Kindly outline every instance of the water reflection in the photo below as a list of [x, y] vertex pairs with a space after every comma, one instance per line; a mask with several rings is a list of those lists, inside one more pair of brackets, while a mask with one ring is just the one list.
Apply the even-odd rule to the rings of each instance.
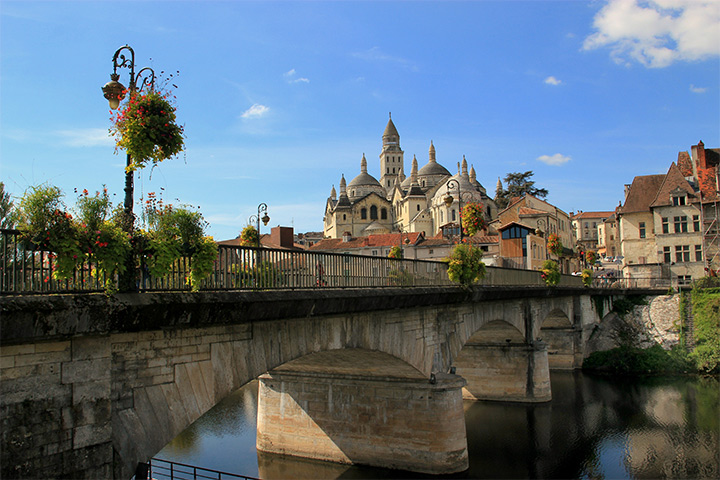
[[[719, 428], [720, 416], [719, 382], [717, 378], [676, 378], [626, 379], [593, 377], [577, 372], [553, 372], [551, 376], [553, 399], [550, 403], [529, 405], [491, 402], [465, 402], [470, 469], [454, 477], [465, 478], [720, 478]], [[304, 478], [431, 478], [414, 473], [367, 467], [347, 466], [256, 452], [257, 383], [253, 382], [219, 404], [165, 447], [157, 456], [165, 459], [269, 479]]]

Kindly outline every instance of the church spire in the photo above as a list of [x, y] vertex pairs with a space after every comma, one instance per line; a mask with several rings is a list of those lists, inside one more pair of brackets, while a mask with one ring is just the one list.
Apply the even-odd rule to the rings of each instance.
[[436, 151], [432, 141], [431, 139], [431, 144], [429, 150], [429, 162], [434, 163], [436, 162]]
[[346, 186], [346, 181], [344, 177], [344, 174], [342, 174], [340, 182], [340, 196], [344, 196], [343, 195], [347, 196]]
[[337, 196], [336, 190], [333, 184], [331, 191], [331, 193], [330, 197], [332, 201], [336, 200]]
[[463, 155], [462, 164], [462, 177], [467, 178], [469, 179], [468, 172], [468, 165], [466, 160], [465, 155]]
[[471, 165], [470, 171], [469, 173], [469, 177], [472, 182], [476, 182], [477, 181], [476, 172], [474, 168], [475, 167]]
[[363, 173], [367, 174], [367, 162], [364, 152], [361, 161], [361, 173]]

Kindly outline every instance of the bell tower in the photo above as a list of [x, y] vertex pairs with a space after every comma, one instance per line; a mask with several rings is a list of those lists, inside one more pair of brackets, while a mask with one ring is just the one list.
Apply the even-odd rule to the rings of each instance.
[[390, 116], [382, 137], [383, 144], [380, 156], [380, 166], [381, 174], [380, 183], [389, 195], [392, 190], [397, 178], [401, 183], [405, 179], [404, 170], [404, 162], [403, 157], [404, 153], [400, 147], [399, 134], [393, 122], [390, 113]]

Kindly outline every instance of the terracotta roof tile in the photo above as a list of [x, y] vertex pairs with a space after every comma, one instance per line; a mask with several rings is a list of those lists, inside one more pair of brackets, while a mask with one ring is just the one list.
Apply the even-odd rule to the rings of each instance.
[[659, 190], [655, 199], [651, 205], [651, 207], [672, 205], [671, 192], [680, 190], [685, 192], [691, 202], [697, 202], [697, 198], [692, 187], [683, 175], [680, 169], [675, 163], [672, 163]]
[[663, 174], [656, 175], [636, 176], [633, 180], [623, 206], [620, 212], [622, 214], [642, 212], [649, 212], [651, 203], [654, 201], [665, 177]]

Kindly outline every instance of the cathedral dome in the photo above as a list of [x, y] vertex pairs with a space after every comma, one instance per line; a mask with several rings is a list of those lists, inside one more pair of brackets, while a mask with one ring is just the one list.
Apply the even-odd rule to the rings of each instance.
[[385, 190], [379, 182], [374, 177], [367, 173], [367, 161], [364, 154], [361, 163], [361, 173], [354, 178], [348, 183], [347, 188], [350, 198], [359, 198], [373, 192], [378, 193], [380, 196], [385, 197]]

